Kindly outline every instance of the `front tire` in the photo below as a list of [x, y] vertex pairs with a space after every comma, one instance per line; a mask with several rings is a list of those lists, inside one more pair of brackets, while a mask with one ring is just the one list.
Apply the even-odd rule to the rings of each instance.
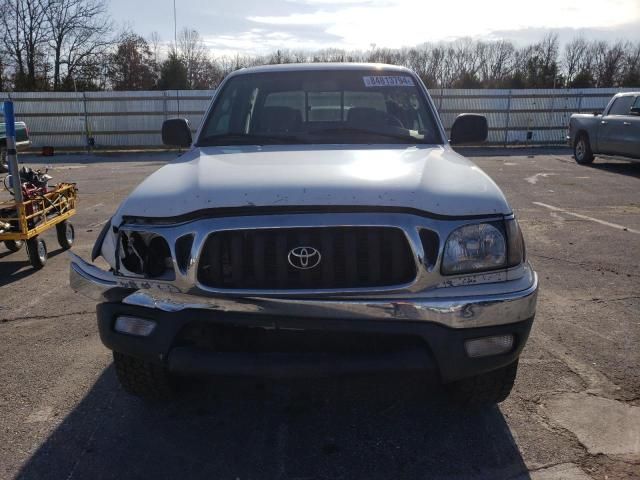
[[114, 364], [117, 377], [121, 385], [126, 392], [132, 395], [148, 400], [161, 400], [169, 398], [175, 392], [175, 381], [164, 366], [149, 362], [114, 351], [113, 356]]
[[37, 270], [42, 269], [45, 265], [48, 258], [48, 254], [46, 245], [45, 241], [37, 236], [36, 236], [26, 241], [27, 251], [29, 258], [29, 260], [33, 268]]
[[589, 164], [593, 162], [594, 158], [593, 152], [592, 152], [588, 136], [582, 132], [578, 137], [574, 145], [574, 157], [577, 163], [581, 165]]
[[518, 364], [518, 360], [506, 366], [499, 369], [472, 377], [457, 381], [446, 385], [449, 395], [456, 405], [464, 407], [470, 407], [488, 405], [499, 403], [505, 400], [509, 395], [513, 387], [517, 372]]

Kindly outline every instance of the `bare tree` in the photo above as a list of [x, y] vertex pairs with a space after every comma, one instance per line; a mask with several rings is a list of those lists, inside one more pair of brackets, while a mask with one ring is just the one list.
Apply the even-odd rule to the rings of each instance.
[[208, 67], [208, 57], [206, 48], [197, 30], [193, 29], [185, 28], [178, 34], [177, 45], [177, 51], [187, 70], [187, 77], [188, 87], [191, 89], [197, 88], [197, 85], [201, 84], [201, 78]]
[[599, 76], [598, 81], [601, 85], [619, 86], [621, 82], [622, 70], [625, 58], [625, 46], [622, 42], [618, 42], [610, 46], [606, 44], [606, 46], [600, 56], [601, 61], [598, 67]]
[[4, 53], [0, 48], [0, 92], [5, 91], [6, 89], [6, 75], [5, 77], [6, 71], [6, 63], [4, 55]]
[[157, 64], [161, 64], [161, 47], [162, 41], [158, 31], [154, 31], [150, 34], [148, 42], [150, 46], [154, 59]]
[[636, 87], [640, 85], [640, 41], [635, 45], [627, 44], [621, 87], [622, 86], [631, 87]]
[[486, 67], [486, 75], [483, 80], [487, 86], [494, 88], [499, 87], [503, 87], [508, 79], [512, 75], [515, 65], [515, 46], [510, 42], [505, 40], [501, 40], [496, 42], [492, 42], [488, 44]]
[[6, 51], [15, 64], [15, 88], [29, 90], [40, 89], [46, 76], [46, 56], [44, 52], [50, 37], [50, 30], [46, 20], [46, 12], [39, 0], [4, 0], [1, 6], [2, 15], [0, 19], [0, 27], [3, 31], [3, 42]]
[[584, 68], [588, 58], [587, 54], [589, 46], [587, 42], [582, 38], [580, 37], [573, 40], [565, 45], [562, 63], [564, 70], [566, 82], [569, 84], [574, 81], [577, 74]]
[[[105, 0], [39, 0], [47, 21], [50, 33], [49, 45], [53, 54], [53, 90], [58, 90], [65, 79], [73, 76], [76, 71], [84, 66], [90, 65], [113, 44], [110, 32], [112, 28], [112, 23], [107, 15], [107, 6]], [[62, 68], [66, 70], [63, 74]]]

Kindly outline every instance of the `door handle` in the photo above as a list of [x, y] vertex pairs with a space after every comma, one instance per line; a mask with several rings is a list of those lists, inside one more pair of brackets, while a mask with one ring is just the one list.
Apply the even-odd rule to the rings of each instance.
[[631, 126], [631, 122], [625, 121], [624, 120], [623, 125], [627, 126]]
[[604, 125], [608, 124], [608, 121], [603, 121], [605, 120], [601, 121], [601, 124]]

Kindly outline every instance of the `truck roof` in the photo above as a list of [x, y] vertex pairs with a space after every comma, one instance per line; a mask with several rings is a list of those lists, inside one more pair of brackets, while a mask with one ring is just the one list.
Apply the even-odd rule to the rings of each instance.
[[235, 71], [230, 75], [240, 75], [254, 73], [279, 72], [296, 71], [325, 71], [329, 70], [334, 71], [365, 71], [377, 70], [391, 72], [413, 73], [410, 69], [401, 66], [377, 63], [325, 63], [319, 62], [317, 63], [296, 63], [258, 66], [245, 68]]
[[614, 95], [614, 98], [628, 96], [639, 96], [640, 94], [640, 92], [621, 92]]

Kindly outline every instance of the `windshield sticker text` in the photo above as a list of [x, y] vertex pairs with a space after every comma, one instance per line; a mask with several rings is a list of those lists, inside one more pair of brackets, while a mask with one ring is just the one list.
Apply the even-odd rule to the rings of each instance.
[[412, 78], [407, 76], [365, 76], [363, 78], [365, 87], [414, 87], [415, 85]]

